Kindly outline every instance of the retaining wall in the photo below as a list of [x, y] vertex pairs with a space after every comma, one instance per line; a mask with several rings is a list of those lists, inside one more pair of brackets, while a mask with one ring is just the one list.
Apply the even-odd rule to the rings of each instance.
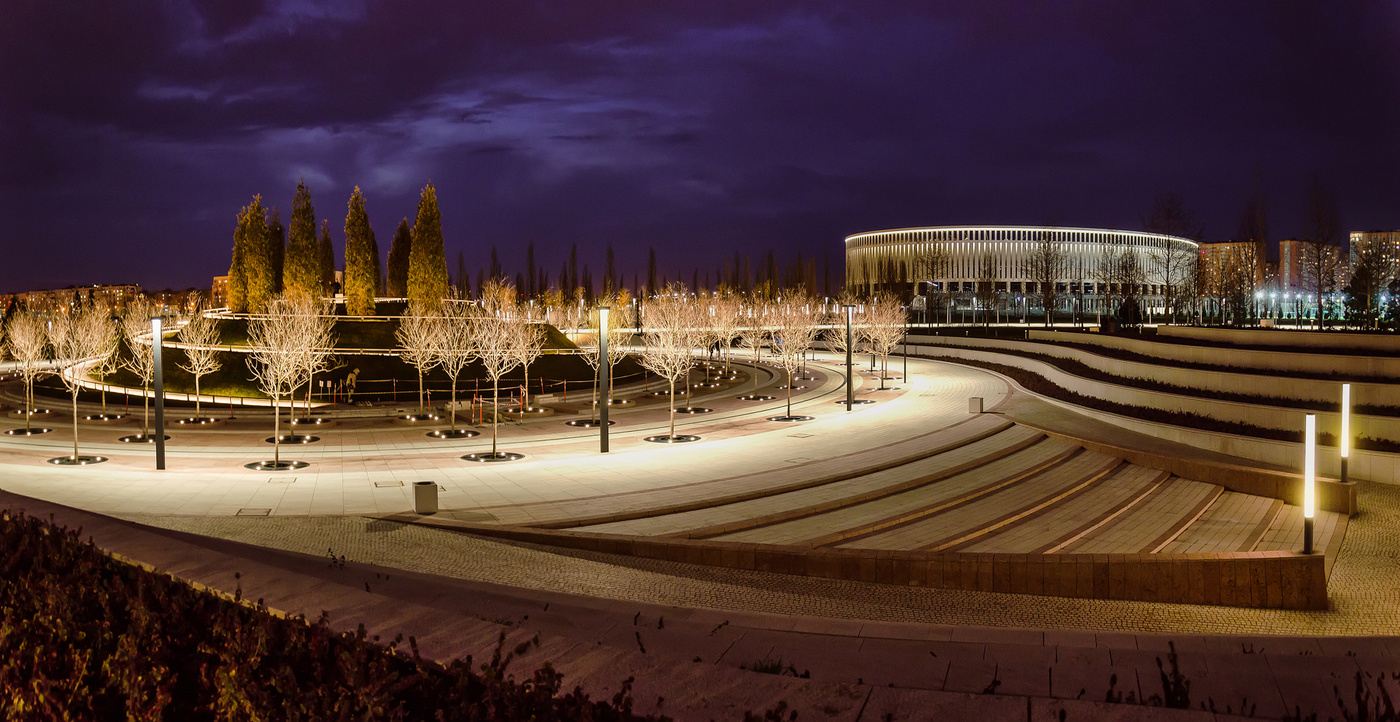
[[1153, 341], [1148, 337], [1132, 337], [1048, 330], [1029, 330], [1028, 340], [1056, 343], [1075, 343], [1124, 350], [1155, 358], [1189, 363], [1230, 366], [1288, 373], [1336, 374], [1351, 378], [1379, 377], [1387, 379], [1400, 378], [1400, 358], [1379, 356], [1358, 356], [1266, 350], [1212, 347]]
[[1228, 328], [1162, 325], [1157, 328], [1157, 335], [1163, 336], [1204, 341], [1208, 343], [1309, 348], [1321, 350], [1342, 349], [1372, 352], [1376, 355], [1400, 355], [1400, 335], [1395, 334], [1313, 331], [1277, 328], [1271, 329], [1232, 329]]
[[1110, 599], [1288, 609], [1327, 609], [1325, 558], [1321, 554], [1303, 555], [1291, 552], [1251, 552], [1212, 554], [1023, 554], [939, 553], [813, 548], [704, 540], [689, 540], [481, 525], [403, 514], [388, 517], [395, 520], [448, 528], [484, 536], [596, 552], [728, 568], [897, 585], [1098, 599]]

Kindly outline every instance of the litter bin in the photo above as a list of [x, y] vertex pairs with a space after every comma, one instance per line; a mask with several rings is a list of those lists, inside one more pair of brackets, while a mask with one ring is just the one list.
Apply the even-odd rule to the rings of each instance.
[[969, 397], [969, 413], [975, 414], [979, 414], [983, 413], [983, 397]]
[[436, 482], [428, 481], [413, 482], [413, 512], [421, 514], [431, 514], [438, 512], [438, 486]]

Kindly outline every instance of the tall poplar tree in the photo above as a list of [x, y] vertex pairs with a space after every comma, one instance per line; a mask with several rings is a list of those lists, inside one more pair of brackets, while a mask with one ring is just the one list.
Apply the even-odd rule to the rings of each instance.
[[245, 301], [242, 310], [248, 312], [258, 312], [276, 294], [276, 282], [274, 276], [274, 262], [267, 239], [269, 233], [267, 212], [261, 204], [261, 195], [255, 195], [252, 202], [244, 208], [240, 220], [236, 245], [241, 245], [245, 285]]
[[436, 304], [448, 295], [448, 281], [441, 221], [434, 186], [430, 181], [422, 192], [412, 233], [407, 293], [410, 303]]
[[345, 227], [345, 267], [343, 279], [343, 292], [346, 297], [347, 312], [351, 315], [375, 315], [375, 291], [377, 259], [373, 256], [372, 243], [372, 232], [360, 189], [356, 187], [349, 201]]
[[389, 296], [399, 298], [406, 297], [408, 281], [410, 252], [412, 245], [412, 234], [407, 219], [403, 218], [397, 228], [390, 247], [387, 272], [388, 280], [387, 292]]
[[246, 206], [238, 212], [232, 255], [227, 287], [227, 305], [230, 311], [235, 313], [246, 312], [247, 308], [247, 270], [246, 245], [244, 229], [244, 216], [247, 210]]
[[320, 282], [325, 293], [330, 293], [335, 280], [335, 272], [336, 268], [335, 255], [328, 219], [323, 219], [319, 244], [319, 261], [318, 265]]
[[293, 200], [288, 242], [284, 268], [284, 284], [287, 292], [317, 298], [321, 295], [321, 281], [320, 254], [316, 232], [315, 215], [309, 191], [303, 180], [299, 183]]
[[275, 206], [268, 209], [267, 220], [267, 230], [265, 238], [268, 259], [271, 271], [272, 287], [274, 296], [284, 290], [283, 277], [285, 259], [286, 231], [280, 219], [280, 213]]
[[381, 261], [381, 257], [377, 243], [375, 234], [371, 225], [369, 236], [369, 243], [370, 253], [373, 263], [374, 278], [373, 282], [374, 292], [376, 296], [383, 295], [385, 286], [384, 272]]

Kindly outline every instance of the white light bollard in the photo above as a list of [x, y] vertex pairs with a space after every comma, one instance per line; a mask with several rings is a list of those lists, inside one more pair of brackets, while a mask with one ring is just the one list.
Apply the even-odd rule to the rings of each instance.
[[1316, 425], [1316, 414], [1307, 414], [1305, 418], [1305, 442], [1303, 506], [1304, 526], [1303, 554], [1313, 554], [1313, 546], [1315, 499]]
[[1350, 384], [1345, 382], [1342, 386], [1341, 419], [1341, 426], [1339, 443], [1340, 459], [1340, 480], [1343, 484], [1349, 481], [1348, 462], [1350, 442], [1350, 409], [1351, 403]]

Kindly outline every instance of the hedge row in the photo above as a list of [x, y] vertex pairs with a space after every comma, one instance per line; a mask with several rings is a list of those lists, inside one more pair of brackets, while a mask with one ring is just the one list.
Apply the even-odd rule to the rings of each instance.
[[172, 578], [113, 559], [72, 530], [11, 510], [0, 511], [0, 710], [11, 720], [209, 720], [633, 720], [630, 680], [611, 701], [593, 701], [581, 690], [563, 691], [562, 676], [547, 664], [520, 681], [507, 671], [513, 657], [528, 650], [531, 642], [503, 651], [504, 634], [491, 661], [474, 667], [470, 657], [446, 665], [420, 657], [413, 637], [404, 651], [398, 639], [383, 646], [367, 636], [362, 624], [356, 633], [334, 633], [324, 616], [314, 623], [271, 615], [262, 604], [223, 598]]

